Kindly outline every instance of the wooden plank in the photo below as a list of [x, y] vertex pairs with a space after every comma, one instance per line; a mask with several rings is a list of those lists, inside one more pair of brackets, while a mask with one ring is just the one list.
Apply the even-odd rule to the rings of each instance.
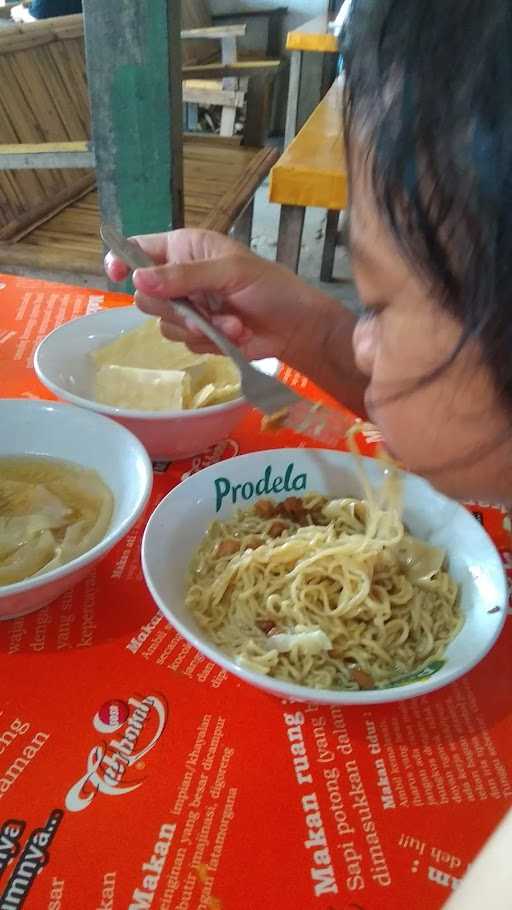
[[299, 28], [289, 32], [287, 36], [286, 47], [288, 51], [318, 52], [330, 52], [337, 53], [339, 49], [339, 40], [337, 36], [328, 30], [329, 26], [329, 19], [326, 13], [325, 13], [307, 22]]
[[244, 140], [247, 145], [257, 147], [263, 146], [266, 141], [266, 132], [268, 125], [271, 82], [271, 78], [267, 76], [258, 76], [249, 80], [247, 95], [247, 111]]
[[325, 233], [320, 274], [320, 279], [325, 282], [331, 282], [333, 279], [333, 271], [336, 248], [339, 217], [339, 212], [330, 210], [327, 213]]
[[182, 225], [183, 219], [181, 120], [180, 3], [175, 0], [152, 0], [151, 4], [136, 3], [132, 0], [119, 0], [114, 4], [105, 4], [103, 0], [84, 0], [87, 69], [92, 112], [93, 134], [102, 220], [113, 223], [126, 234], [155, 232]]
[[288, 147], [272, 170], [270, 184], [270, 201], [286, 205], [311, 206], [340, 211], [346, 208], [348, 199], [348, 176], [344, 150], [342, 112], [342, 78], [339, 77], [298, 134]]
[[28, 40], [36, 40], [42, 35], [48, 36], [50, 40], [68, 39], [83, 33], [83, 18], [81, 13], [42, 20], [35, 20], [29, 23], [13, 23], [1, 29], [0, 36], [0, 45], [8, 44], [18, 36], [24, 36]]
[[91, 150], [91, 143], [81, 140], [74, 142], [58, 142], [36, 143], [19, 143], [14, 144], [0, 143], [0, 153], [5, 154], [9, 153], [22, 155], [29, 154], [35, 154], [45, 152], [49, 154], [68, 153], [85, 154]]
[[249, 247], [251, 246], [254, 210], [254, 196], [249, 203], [236, 220], [231, 231], [231, 235], [240, 242]]
[[205, 222], [203, 227], [222, 232], [226, 232], [235, 221], [252, 197], [258, 187], [269, 171], [278, 155], [277, 150], [269, 147], [260, 150], [252, 156], [252, 159], [237, 182], [233, 183], [230, 190]]
[[224, 105], [223, 105], [221, 114], [220, 135], [223, 137], [228, 137], [234, 134], [236, 118], [236, 108]]
[[81, 251], [79, 255], [70, 258], [69, 249], [63, 246], [45, 247], [38, 248], [29, 244], [25, 245], [21, 243], [13, 244], [0, 243], [0, 265], [7, 270], [12, 266], [26, 266], [37, 271], [64, 271], [81, 274], [85, 273], [99, 275], [103, 274], [101, 259], [96, 251]]
[[67, 207], [73, 202], [73, 195], [75, 199], [91, 190], [94, 181], [93, 177], [87, 176], [76, 182], [73, 193], [70, 192], [70, 188], [66, 187], [58, 194], [44, 200], [26, 212], [24, 216], [19, 217], [14, 224], [0, 228], [0, 241], [17, 241], [35, 229], [39, 225], [48, 219], [48, 215]]
[[286, 15], [288, 11], [288, 7], [280, 7], [276, 8], [252, 10], [251, 9], [240, 11], [221, 13], [215, 13], [212, 17], [214, 21], [219, 21], [230, 20], [234, 18], [247, 17], [248, 19], [265, 18], [269, 18], [275, 16], [282, 16]]
[[276, 257], [277, 261], [285, 265], [294, 272], [297, 272], [299, 266], [305, 214], [305, 208], [296, 206], [291, 206], [283, 205], [281, 208], [279, 226], [278, 239]]
[[204, 79], [188, 79], [183, 81], [183, 89], [184, 93], [188, 89], [195, 89], [216, 91], [222, 89], [222, 80], [218, 80], [212, 79], [208, 80]]
[[240, 136], [225, 137], [212, 137], [211, 134], [203, 133], [184, 133], [185, 153], [186, 156], [191, 154], [194, 146], [201, 145], [205, 145], [210, 147], [213, 141], [216, 147], [225, 148], [230, 148], [234, 150], [241, 145], [242, 139]]
[[289, 79], [285, 129], [285, 149], [295, 136], [297, 132], [299, 103], [301, 88], [303, 56], [301, 51], [293, 51], [291, 55]]
[[69, 142], [65, 143], [24, 144], [15, 145], [0, 144], [0, 170], [11, 170], [48, 168], [93, 168], [95, 161], [94, 154], [88, 142]]
[[190, 88], [185, 84], [183, 87], [183, 102], [188, 103], [206, 105], [217, 105], [235, 108], [242, 108], [245, 102], [245, 95], [243, 91], [231, 91], [225, 90], [221, 87], [214, 90], [210, 89]]
[[191, 38], [200, 39], [210, 39], [233, 38], [244, 36], [248, 28], [244, 25], [228, 25], [226, 26], [213, 26], [201, 28], [181, 29], [181, 39], [187, 39]]
[[[221, 114], [220, 135], [226, 137], [233, 135], [235, 131], [236, 109], [234, 106], [223, 105]], [[221, 42], [221, 62], [226, 65], [231, 65], [236, 63], [237, 59], [237, 44], [236, 37], [232, 36], [228, 36], [223, 38]], [[228, 91], [236, 91], [238, 88], [238, 80], [235, 78], [223, 79], [222, 86]]]
[[4, 37], [2, 28], [0, 35], [0, 53], [17, 53], [17, 52], [30, 49], [50, 43], [54, 40], [51, 34], [46, 33], [31, 35], [15, 35], [7, 42]]
[[222, 79], [232, 77], [246, 77], [262, 75], [266, 72], [276, 74], [282, 67], [282, 62], [279, 60], [239, 60], [236, 64], [226, 65], [219, 62], [205, 64], [184, 66], [182, 71], [184, 79]]

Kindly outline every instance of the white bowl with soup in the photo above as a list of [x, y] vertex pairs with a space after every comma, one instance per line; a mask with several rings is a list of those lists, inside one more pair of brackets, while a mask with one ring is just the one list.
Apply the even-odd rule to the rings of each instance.
[[376, 704], [422, 695], [451, 683], [482, 660], [499, 636], [506, 616], [506, 581], [501, 559], [485, 530], [467, 509], [432, 489], [425, 480], [410, 474], [400, 474], [404, 513], [367, 501], [360, 470], [362, 464], [374, 491], [383, 482], [383, 464], [330, 450], [282, 449], [237, 457], [197, 473], [178, 485], [158, 506], [147, 525], [142, 546], [143, 571], [152, 596], [165, 617], [196, 648], [214, 662], [249, 683], [285, 699], [338, 704]]
[[46, 605], [84, 578], [133, 526], [144, 511], [152, 488], [152, 466], [145, 449], [138, 440], [123, 427], [101, 416], [69, 405], [31, 400], [0, 400], [0, 619], [15, 618]]
[[[191, 401], [187, 409], [174, 407], [162, 409], [160, 402], [173, 401], [175, 388], [171, 384], [179, 370], [173, 370], [173, 359], [169, 357], [171, 369], [159, 371], [146, 368], [152, 366], [151, 350], [137, 351], [135, 360], [128, 359], [134, 354], [125, 348], [117, 354], [116, 362], [102, 367], [103, 391], [116, 394], [126, 378], [126, 372], [120, 363], [129, 364], [134, 383], [128, 392], [129, 406], [107, 403], [98, 399], [98, 365], [95, 358], [101, 357], [101, 350], [119, 342], [129, 334], [157, 321], [142, 314], [134, 305], [106, 310], [65, 323], [53, 331], [39, 345], [34, 358], [35, 370], [41, 382], [59, 398], [86, 409], [92, 410], [114, 419], [135, 434], [143, 444], [154, 461], [182, 459], [202, 452], [229, 435], [250, 408], [238, 391], [233, 399], [211, 404], [201, 404], [200, 398], [204, 388]], [[274, 374], [278, 368], [277, 360], [267, 359], [254, 364], [265, 372]], [[152, 338], [156, 346], [155, 357], [165, 357], [164, 344], [172, 350], [170, 343]], [[209, 355], [198, 360], [208, 361], [207, 366], [220, 365], [227, 359]], [[212, 401], [219, 397], [219, 389], [213, 389]], [[191, 372], [202, 369], [204, 363], [191, 367]], [[146, 369], [133, 370], [136, 363], [142, 363]], [[143, 398], [150, 405], [142, 407]]]

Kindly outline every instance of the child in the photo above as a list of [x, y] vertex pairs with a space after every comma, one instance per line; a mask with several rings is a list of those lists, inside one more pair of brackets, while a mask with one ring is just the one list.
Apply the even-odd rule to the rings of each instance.
[[[201, 351], [211, 350], [209, 343], [173, 313], [165, 298], [185, 296], [211, 314], [211, 320], [252, 358], [277, 355], [379, 426], [391, 452], [411, 470], [425, 475], [435, 485], [455, 497], [512, 504], [512, 4], [505, 0], [353, 0], [343, 37], [345, 137], [350, 181], [350, 241], [354, 274], [365, 315], [360, 319], [277, 264], [266, 263], [225, 237], [202, 231], [187, 230], [139, 239], [158, 265], [134, 273], [138, 305], [146, 312], [163, 317], [163, 333]], [[472, 908], [471, 898], [496, 910], [512, 907], [511, 864], [494, 874], [512, 821], [508, 819], [452, 905]], [[127, 275], [120, 262], [109, 256], [106, 270], [115, 281]], [[489, 870], [481, 879], [481, 862]]]

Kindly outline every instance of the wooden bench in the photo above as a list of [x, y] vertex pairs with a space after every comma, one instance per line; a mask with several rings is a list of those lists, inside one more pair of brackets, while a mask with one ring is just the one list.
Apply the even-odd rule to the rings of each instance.
[[[85, 165], [93, 161], [90, 145], [90, 121], [85, 62], [82, 16], [64, 17], [0, 29], [0, 82], [10, 90], [0, 93], [0, 267], [6, 271], [26, 271], [31, 270], [98, 276], [102, 274], [102, 249], [98, 234], [99, 219], [94, 170], [90, 167], [70, 168], [56, 155], [53, 163], [52, 150], [78, 152]], [[223, 139], [191, 134], [184, 138], [184, 191], [186, 224], [228, 231], [240, 215], [247, 213], [240, 229], [249, 237], [251, 203], [255, 192], [277, 158], [275, 149], [242, 145], [239, 139]], [[193, 77], [203, 72], [200, 65], [190, 64], [183, 69]], [[209, 72], [227, 71], [231, 75], [230, 68], [222, 64], [209, 64]], [[45, 167], [34, 166], [38, 153], [49, 156]], [[237, 64], [236, 70], [250, 74], [254, 63]]]
[[331, 20], [327, 12], [320, 15], [287, 34], [286, 49], [291, 53], [291, 58], [285, 133], [285, 147], [295, 137], [299, 124], [299, 107], [303, 77], [303, 62], [305, 53], [318, 53], [324, 55], [320, 97], [324, 96], [335, 78], [335, 71], [339, 50], [339, 35], [331, 31], [329, 27]]
[[346, 208], [348, 197], [348, 182], [343, 140], [342, 107], [342, 81], [339, 77], [297, 135], [291, 142], [272, 169], [270, 181], [270, 201], [281, 204], [277, 258], [296, 272], [298, 268], [306, 207], [319, 207], [327, 210], [327, 218], [321, 275], [322, 280], [331, 281], [339, 213]]
[[[185, 224], [190, 227], [199, 227], [226, 232], [234, 225], [276, 159], [275, 151], [269, 148], [257, 149], [242, 146], [234, 141], [215, 141], [193, 136], [184, 139]], [[97, 192], [93, 190], [88, 192], [36, 227], [15, 243], [0, 243], [0, 270], [8, 271], [65, 272], [76, 275], [103, 276], [103, 249], [99, 234], [100, 219]], [[238, 236], [247, 243], [249, 238], [241, 226]]]
[[[218, 63], [231, 64], [246, 61], [258, 64], [260, 76], [249, 85], [246, 77], [229, 77], [222, 79], [185, 79], [183, 83], [183, 100], [185, 104], [185, 121], [189, 129], [196, 128], [199, 106], [216, 105], [221, 107], [220, 136], [234, 135], [237, 110], [241, 110], [247, 102], [247, 118], [250, 122], [255, 106], [263, 104], [270, 107], [269, 97], [272, 91], [277, 71], [276, 66], [281, 63], [282, 49], [282, 24], [287, 11], [286, 7], [226, 13], [218, 15], [211, 15], [205, 2], [199, 3], [195, 0], [184, 4], [183, 15], [185, 28], [182, 32], [184, 63]], [[246, 37], [248, 22], [267, 22], [266, 46], [250, 53], [240, 48], [240, 40]]]

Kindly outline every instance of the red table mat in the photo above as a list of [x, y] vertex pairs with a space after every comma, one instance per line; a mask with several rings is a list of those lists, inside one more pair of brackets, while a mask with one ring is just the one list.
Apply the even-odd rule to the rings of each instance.
[[[231, 437], [189, 462], [156, 465], [153, 497], [146, 516], [87, 580], [46, 609], [0, 626], [0, 908], [100, 908], [104, 910], [233, 910], [265, 908], [284, 910], [432, 910], [440, 908], [512, 801], [512, 673], [510, 620], [491, 654], [471, 673], [440, 692], [397, 704], [358, 709], [284, 703], [233, 678], [196, 652], [160, 615], [144, 585], [139, 562], [140, 537], [146, 519], [159, 500], [181, 479], [209, 464], [255, 449], [312, 444], [288, 431], [261, 433], [258, 414], [252, 412]], [[0, 395], [50, 398], [32, 373], [32, 354], [39, 340], [59, 323], [105, 306], [125, 304], [127, 297], [0, 275]], [[511, 543], [505, 512], [482, 505], [472, 508], [495, 540], [512, 575]], [[285, 381], [302, 385], [313, 397], [319, 392], [292, 370], [285, 369]]]

